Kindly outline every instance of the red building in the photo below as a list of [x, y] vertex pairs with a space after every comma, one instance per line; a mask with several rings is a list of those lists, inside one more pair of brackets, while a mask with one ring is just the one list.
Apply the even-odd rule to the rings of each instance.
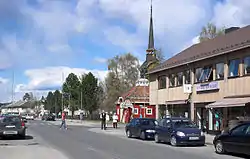
[[147, 79], [141, 79], [137, 81], [136, 86], [132, 88], [126, 93], [119, 97], [118, 101], [116, 105], [116, 111], [118, 116], [118, 120], [125, 123], [129, 122], [131, 118], [138, 118], [142, 117], [149, 118], [154, 118], [156, 117], [155, 106], [153, 106], [149, 105], [149, 83]]

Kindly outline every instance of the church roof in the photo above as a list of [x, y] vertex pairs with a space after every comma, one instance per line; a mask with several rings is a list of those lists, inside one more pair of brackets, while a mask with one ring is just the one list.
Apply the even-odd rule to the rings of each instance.
[[132, 103], [142, 103], [147, 102], [145, 103], [149, 102], [149, 86], [135, 86], [133, 87], [127, 92], [122, 95], [122, 97], [125, 101], [125, 99], [130, 99]]

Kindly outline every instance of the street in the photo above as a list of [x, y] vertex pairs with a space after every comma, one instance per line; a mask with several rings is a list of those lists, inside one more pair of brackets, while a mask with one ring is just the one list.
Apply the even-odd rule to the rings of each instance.
[[26, 140], [0, 140], [0, 150], [1, 158], [6, 158], [11, 159], [16, 157], [16, 156], [27, 159], [34, 158], [38, 159], [43, 158], [49, 158], [72, 159], [127, 159], [131, 158], [140, 159], [151, 159], [156, 158], [158, 159], [162, 158], [167, 159], [179, 159], [183, 158], [188, 159], [192, 159], [196, 158], [203, 159], [208, 159], [239, 158], [234, 156], [224, 155], [219, 155], [215, 154], [212, 145], [201, 147], [172, 147], [166, 144], [156, 144], [152, 141], [143, 141], [136, 139], [129, 139], [124, 136], [115, 136], [89, 131], [90, 127], [76, 126], [70, 125], [68, 130], [60, 130], [59, 127], [58, 122], [53, 123], [44, 121], [30, 121], [27, 123], [28, 131]]

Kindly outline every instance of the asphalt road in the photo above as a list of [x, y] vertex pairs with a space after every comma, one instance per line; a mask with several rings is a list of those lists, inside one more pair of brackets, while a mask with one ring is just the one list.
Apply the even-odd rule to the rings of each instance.
[[51, 124], [45, 121], [32, 121], [27, 125], [30, 125], [28, 129], [45, 141], [52, 147], [57, 150], [61, 151], [67, 158], [72, 159], [132, 159], [175, 159], [195, 159], [193, 158], [202, 159], [224, 159], [239, 158], [234, 156], [224, 155], [219, 155], [215, 154], [212, 146], [196, 147], [172, 147], [168, 145], [164, 144], [156, 144], [152, 141], [143, 141], [136, 139], [129, 139], [125, 137], [120, 137], [102, 134], [88, 131], [89, 128], [81, 126], [69, 126], [69, 130], [60, 130], [58, 125]]

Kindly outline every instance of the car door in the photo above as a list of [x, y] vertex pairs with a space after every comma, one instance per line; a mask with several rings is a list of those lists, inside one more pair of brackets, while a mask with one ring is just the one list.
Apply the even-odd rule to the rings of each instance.
[[224, 139], [224, 146], [227, 151], [231, 152], [240, 153], [244, 153], [244, 152], [246, 148], [246, 130], [247, 130], [249, 125], [245, 124], [243, 124], [238, 126], [237, 126], [234, 128], [229, 132], [229, 136]]
[[162, 141], [166, 140], [164, 138], [164, 122], [167, 120], [165, 119], [161, 119], [156, 126], [155, 130], [156, 128], [156, 131], [157, 135], [158, 133], [159, 140], [164, 140]]
[[172, 130], [173, 132], [172, 122], [169, 120], [167, 120], [164, 125], [165, 134], [164, 132], [165, 136], [165, 138], [167, 142], [169, 142], [171, 138]]
[[138, 137], [140, 136], [141, 130], [141, 120], [140, 119], [136, 119], [135, 122], [134, 128], [133, 132], [134, 130], [134, 135]]
[[133, 133], [133, 128], [135, 119], [133, 119], [126, 125], [126, 129], [130, 131], [131, 135], [135, 135]]

